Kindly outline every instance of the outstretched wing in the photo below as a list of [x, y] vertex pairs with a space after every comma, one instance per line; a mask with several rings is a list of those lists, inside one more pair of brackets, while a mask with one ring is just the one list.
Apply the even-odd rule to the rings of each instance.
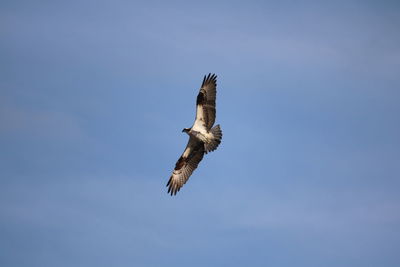
[[176, 195], [176, 194], [180, 189], [187, 181], [202, 159], [204, 155], [204, 143], [191, 136], [185, 150], [179, 159], [176, 164], [173, 172], [167, 184], [168, 189], [168, 193], [172, 195]]
[[217, 75], [209, 73], [208, 76], [204, 76], [203, 82], [198, 95], [196, 103], [197, 107], [196, 114], [196, 119], [194, 124], [195, 128], [205, 127], [209, 131], [212, 127], [215, 121], [216, 117], [216, 89]]

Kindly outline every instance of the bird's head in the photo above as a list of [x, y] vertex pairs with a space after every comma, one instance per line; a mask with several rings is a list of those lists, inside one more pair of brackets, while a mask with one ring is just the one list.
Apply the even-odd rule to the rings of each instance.
[[182, 132], [189, 133], [190, 129], [191, 128], [184, 128], [182, 131]]

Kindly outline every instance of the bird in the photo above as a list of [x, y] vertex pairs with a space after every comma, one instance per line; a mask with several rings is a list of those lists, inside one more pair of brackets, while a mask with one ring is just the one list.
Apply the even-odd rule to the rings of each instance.
[[209, 73], [210, 74], [204, 76], [203, 81], [196, 99], [196, 113], [195, 120], [191, 128], [184, 128], [182, 131], [190, 136], [184, 151], [176, 163], [171, 176], [167, 183], [168, 193], [172, 196], [177, 194], [198, 166], [204, 155], [217, 149], [222, 139], [222, 131], [219, 124], [213, 127], [216, 117], [216, 99], [217, 75]]

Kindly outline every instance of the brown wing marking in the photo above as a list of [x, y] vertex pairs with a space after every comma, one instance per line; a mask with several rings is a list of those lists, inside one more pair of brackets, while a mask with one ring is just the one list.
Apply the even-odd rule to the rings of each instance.
[[[172, 195], [176, 195], [176, 194], [185, 183], [186, 183], [193, 172], [198, 166], [199, 163], [202, 159], [205, 153], [204, 148], [204, 143], [195, 139], [196, 138], [190, 137], [188, 144], [183, 154], [178, 160], [176, 164], [173, 172], [167, 184], [168, 189], [168, 193]], [[188, 155], [186, 156], [187, 150], [190, 150]]]
[[202, 106], [203, 112], [204, 121], [206, 125], [207, 130], [210, 130], [215, 122], [216, 116], [216, 96], [217, 76], [211, 73], [204, 77], [203, 82], [198, 95], [197, 98], [196, 104]]

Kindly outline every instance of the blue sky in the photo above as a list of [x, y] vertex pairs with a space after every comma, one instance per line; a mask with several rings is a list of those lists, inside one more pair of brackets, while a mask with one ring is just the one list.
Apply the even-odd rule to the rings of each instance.
[[[1, 1], [0, 13], [0, 266], [9, 266], [342, 266], [400, 266], [400, 227], [400, 104], [400, 6], [394, 1], [279, 2], [255, 1], [164, 1]], [[210, 72], [218, 74], [217, 123], [221, 124], [224, 134], [223, 142], [217, 151], [206, 156], [189, 181], [176, 197], [167, 196], [165, 185], [176, 162], [186, 145], [187, 137], [181, 130], [192, 125], [194, 118], [196, 97], [203, 75]]]

